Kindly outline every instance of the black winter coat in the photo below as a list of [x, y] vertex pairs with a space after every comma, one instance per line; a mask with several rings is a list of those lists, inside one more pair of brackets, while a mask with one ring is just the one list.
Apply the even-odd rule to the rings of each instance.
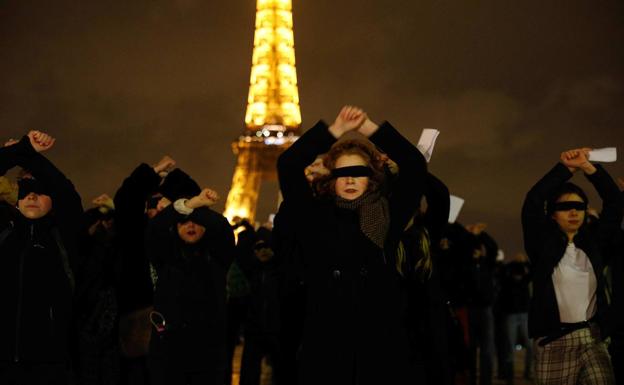
[[76, 281], [74, 272], [78, 270], [77, 235], [82, 213], [81, 201], [71, 182], [48, 160], [32, 148], [28, 138], [24, 137], [20, 142], [12, 146], [0, 148], [0, 174], [17, 165], [29, 170], [36, 179], [46, 186], [53, 203], [53, 210], [41, 219], [29, 220], [13, 207], [0, 206], [0, 244], [0, 303], [3, 310], [0, 319], [0, 361], [14, 361], [63, 362], [69, 359], [68, 342], [72, 312], [72, 299]]
[[148, 260], [145, 252], [144, 235], [147, 224], [147, 217], [145, 213], [145, 205], [148, 198], [157, 191], [160, 178], [153, 168], [146, 164], [141, 164], [134, 170], [130, 176], [123, 181], [122, 185], [116, 193], [114, 198], [115, 208], [115, 226], [116, 232], [115, 247], [120, 256], [121, 264], [121, 275], [118, 289], [120, 314], [125, 314], [152, 305], [153, 289]]
[[[571, 178], [573, 174], [563, 164], [558, 163], [527, 193], [522, 210], [522, 220], [525, 249], [532, 265], [533, 296], [531, 300], [529, 312], [529, 333], [532, 338], [550, 335], [558, 331], [560, 327], [560, 317], [552, 277], [553, 271], [563, 256], [568, 242], [567, 237], [552, 218], [544, 212], [545, 202], [559, 186]], [[608, 253], [608, 248], [619, 235], [622, 216], [622, 198], [615, 183], [600, 165], [596, 165], [597, 172], [585, 176], [593, 184], [603, 201], [603, 207], [600, 220], [589, 225], [584, 224], [574, 238], [574, 244], [585, 252], [590, 260], [597, 279], [597, 318], [603, 333], [603, 338], [607, 337], [603, 322], [608, 306], [604, 289], [604, 278], [602, 272], [607, 261], [605, 257]]]
[[318, 154], [326, 152], [335, 141], [324, 122], [319, 122], [281, 155], [278, 161], [279, 181], [284, 198], [298, 215], [296, 226], [298, 253], [302, 258], [304, 279], [307, 291], [307, 305], [301, 356], [300, 384], [400, 384], [409, 382], [408, 347], [404, 295], [395, 265], [398, 242], [405, 226], [418, 207], [426, 173], [426, 163], [420, 152], [388, 123], [384, 123], [370, 139], [374, 143], [399, 165], [400, 173], [389, 199], [391, 220], [384, 251], [377, 247], [360, 230], [358, 217], [355, 212], [338, 208], [332, 201], [315, 199], [304, 175], [304, 170]]
[[166, 360], [175, 361], [179, 367], [187, 371], [205, 370], [208, 364], [222, 367], [225, 365], [226, 319], [225, 305], [226, 289], [226, 274], [234, 256], [234, 238], [232, 230], [226, 218], [207, 208], [195, 209], [188, 219], [205, 227], [205, 234], [197, 244], [189, 245], [182, 242], [178, 236], [176, 224], [187, 219], [170, 205], [150, 221], [146, 236], [146, 248], [150, 260], [157, 272], [158, 278], [154, 295], [154, 310], [162, 314], [166, 321], [167, 330], [160, 334], [153, 332], [150, 344], [150, 355], [161, 357]]
[[[402, 240], [407, 257], [408, 264], [404, 270], [408, 291], [408, 324], [414, 369], [425, 374], [426, 384], [442, 385], [451, 383], [451, 376], [447, 326], [451, 321], [447, 303], [448, 299], [442, 289], [441, 279], [442, 279], [441, 265], [438, 259], [440, 239], [448, 222], [450, 206], [449, 192], [444, 183], [431, 174], [428, 174], [425, 189], [425, 195], [427, 202], [427, 211], [421, 216], [416, 217], [413, 225], [409, 227], [403, 235]], [[425, 230], [428, 235], [432, 268], [429, 276], [415, 269], [418, 262], [424, 257], [421, 244]]]

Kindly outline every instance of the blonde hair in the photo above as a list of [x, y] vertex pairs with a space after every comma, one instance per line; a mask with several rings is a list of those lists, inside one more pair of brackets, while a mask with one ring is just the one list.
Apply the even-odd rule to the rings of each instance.
[[[418, 239], [418, 249], [415, 250], [420, 257], [414, 266], [414, 270], [417, 277], [422, 283], [431, 278], [433, 270], [433, 263], [431, 253], [431, 244], [428, 232], [423, 226], [422, 231], [418, 231], [419, 238]], [[406, 276], [404, 271], [407, 264], [407, 252], [402, 241], [398, 245], [397, 253], [396, 268], [401, 276]]]

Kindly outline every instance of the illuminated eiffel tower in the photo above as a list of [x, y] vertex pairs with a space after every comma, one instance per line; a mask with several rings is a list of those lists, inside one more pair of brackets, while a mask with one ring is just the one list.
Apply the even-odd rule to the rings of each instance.
[[245, 119], [246, 128], [242, 135], [232, 144], [233, 151], [237, 158], [237, 162], [228, 196], [224, 215], [230, 220], [236, 216], [254, 221], [261, 182], [276, 179], [276, 163], [278, 156], [296, 140], [301, 121], [295, 63], [292, 5], [291, 0], [257, 0], [254, 44], [248, 101]]

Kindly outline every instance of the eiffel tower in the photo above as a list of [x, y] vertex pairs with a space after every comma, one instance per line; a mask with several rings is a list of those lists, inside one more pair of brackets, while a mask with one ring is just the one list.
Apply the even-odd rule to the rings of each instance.
[[292, 7], [292, 0], [257, 0], [254, 43], [248, 100], [245, 118], [246, 128], [241, 136], [232, 143], [233, 152], [238, 158], [226, 204], [224, 215], [231, 220], [235, 217], [246, 218], [254, 223], [260, 188], [262, 181], [276, 180], [276, 164], [278, 156], [296, 140], [301, 121], [295, 61]]

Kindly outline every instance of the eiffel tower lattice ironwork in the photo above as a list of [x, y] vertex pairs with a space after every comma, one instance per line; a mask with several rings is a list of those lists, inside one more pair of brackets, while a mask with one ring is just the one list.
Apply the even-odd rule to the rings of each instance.
[[235, 217], [246, 218], [251, 221], [255, 219], [261, 181], [276, 179], [276, 162], [279, 155], [296, 139], [301, 122], [295, 62], [292, 4], [292, 0], [257, 0], [254, 43], [248, 100], [245, 119], [246, 128], [243, 134], [232, 143], [233, 152], [237, 157], [237, 162], [228, 196], [224, 215], [230, 219]]

